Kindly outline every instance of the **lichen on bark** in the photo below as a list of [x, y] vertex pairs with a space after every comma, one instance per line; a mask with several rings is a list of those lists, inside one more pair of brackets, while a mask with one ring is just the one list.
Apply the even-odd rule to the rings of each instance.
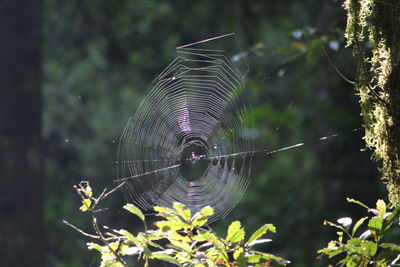
[[400, 0], [346, 0], [343, 5], [347, 13], [347, 25], [345, 35], [347, 42], [347, 46], [352, 46], [354, 55], [357, 59], [358, 63], [355, 87], [359, 96], [365, 131], [365, 138], [366, 146], [374, 151], [373, 158], [382, 163], [381, 171], [383, 179], [387, 186], [390, 202], [394, 205], [400, 203]]

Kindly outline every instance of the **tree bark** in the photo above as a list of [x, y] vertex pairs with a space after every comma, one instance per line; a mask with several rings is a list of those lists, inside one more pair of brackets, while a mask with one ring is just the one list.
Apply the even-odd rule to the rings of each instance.
[[[365, 130], [365, 139], [367, 146], [374, 150], [374, 158], [382, 163], [383, 180], [387, 184], [389, 199], [393, 205], [400, 204], [400, 18], [400, 2], [396, 0], [346, 0], [344, 6], [348, 15], [346, 34], [348, 45], [353, 46], [353, 51], [359, 62], [357, 74], [356, 87], [359, 95]], [[368, 48], [367, 41], [372, 44], [372, 50]]]
[[1, 210], [0, 227], [0, 266], [45, 266], [45, 242], [42, 211], [43, 203], [43, 176], [41, 142], [41, 111], [42, 105], [40, 84], [41, 80], [41, 37], [40, 30], [41, 4], [40, 0], [0, 0], [0, 177], [1, 181], [0, 190], [0, 206]]

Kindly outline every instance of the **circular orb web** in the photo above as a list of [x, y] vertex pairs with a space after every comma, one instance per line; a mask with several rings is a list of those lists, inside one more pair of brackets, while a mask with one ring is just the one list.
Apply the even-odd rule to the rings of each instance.
[[119, 140], [119, 158], [117, 162], [118, 182], [122, 183], [125, 196], [143, 209], [150, 209], [154, 206], [170, 206], [176, 201], [184, 204], [194, 213], [209, 205], [214, 208], [215, 214], [209, 221], [214, 221], [227, 215], [238, 202], [248, 186], [253, 146], [252, 129], [252, 114], [243, 104], [244, 93], [243, 76], [225, 52], [213, 50], [179, 49], [180, 55], [158, 76], [148, 94], [143, 101], [134, 116], [130, 118]]

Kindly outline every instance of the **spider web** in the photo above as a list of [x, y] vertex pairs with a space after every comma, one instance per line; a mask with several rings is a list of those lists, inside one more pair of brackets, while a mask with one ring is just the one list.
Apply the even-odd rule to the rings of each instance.
[[[155, 206], [170, 206], [176, 201], [184, 204], [194, 213], [209, 205], [214, 208], [215, 214], [208, 220], [212, 222], [226, 216], [241, 199], [249, 184], [253, 154], [260, 153], [267, 155], [326, 140], [341, 135], [336, 133], [315, 139], [272, 150], [254, 148], [254, 123], [252, 110], [246, 103], [246, 90], [244, 86], [244, 80], [248, 67], [235, 35], [228, 34], [185, 45], [177, 48], [178, 55], [161, 73], [153, 82], [149, 92], [134, 115], [128, 121], [119, 141], [117, 168], [118, 183], [123, 183], [122, 189], [126, 198], [146, 210], [150, 210]], [[224, 48], [232, 42], [233, 37], [239, 50], [233, 58]], [[358, 127], [350, 132], [360, 131]], [[229, 42], [218, 42], [222, 40]]]
[[193, 213], [208, 205], [214, 208], [215, 214], [211, 222], [227, 215], [242, 197], [248, 185], [252, 159], [252, 153], [245, 152], [254, 150], [252, 131], [253, 123], [252, 112], [244, 103], [245, 89], [243, 83], [244, 75], [225, 50], [198, 48], [200, 44], [234, 36], [233, 34], [226, 35], [179, 47], [177, 58], [170, 63], [154, 81], [148, 94], [144, 99], [133, 117], [130, 118], [119, 140], [119, 158], [117, 162], [118, 182], [122, 183], [125, 196], [143, 209], [152, 209], [154, 205], [169, 206], [176, 201], [186, 205]]

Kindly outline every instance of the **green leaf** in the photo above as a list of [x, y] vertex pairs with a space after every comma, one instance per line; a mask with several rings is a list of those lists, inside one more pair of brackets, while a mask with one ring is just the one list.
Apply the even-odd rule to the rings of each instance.
[[378, 233], [382, 230], [383, 220], [383, 219], [378, 217], [375, 217], [371, 218], [368, 224], [368, 228], [372, 231], [376, 232], [374, 233]]
[[79, 208], [82, 212], [86, 212], [90, 207], [92, 202], [90, 199], [83, 199], [82, 202], [82, 204], [80, 208]]
[[363, 224], [366, 219], [368, 219], [368, 217], [362, 217], [364, 218], [360, 218], [355, 224], [352, 230], [352, 235], [353, 237], [359, 227]]
[[164, 207], [156, 206], [154, 208], [155, 211], [159, 212], [161, 216], [168, 215], [176, 215], [177, 213], [172, 209]]
[[91, 242], [89, 242], [88, 244], [87, 242], [88, 249], [94, 249], [100, 252], [102, 252], [103, 248], [103, 247], [95, 243]]
[[180, 221], [157, 221], [159, 222], [155, 222], [155, 225], [164, 232], [173, 231], [177, 231], [182, 229], [186, 227], [188, 225]]
[[343, 234], [344, 232], [339, 231], [337, 232], [336, 232], [338, 236], [338, 240], [340, 243], [343, 242]]
[[383, 243], [379, 246], [385, 249], [389, 249], [393, 251], [400, 251], [400, 245], [393, 243]]
[[197, 212], [192, 218], [191, 225], [195, 227], [198, 226], [203, 226], [206, 222], [207, 224], [208, 218], [204, 216], [199, 212]]
[[373, 257], [376, 253], [378, 248], [376, 243], [375, 242], [363, 240], [361, 244], [361, 246], [363, 250], [363, 255], [365, 255], [367, 257]]
[[203, 226], [208, 220], [208, 218], [214, 214], [214, 210], [209, 206], [205, 206], [200, 212], [196, 212], [192, 218], [191, 217], [191, 222], [192, 226], [196, 227], [197, 226]]
[[157, 248], [161, 250], [164, 250], [164, 248], [160, 245], [154, 242], [150, 241], [148, 241], [148, 244], [153, 247]]
[[178, 216], [178, 212], [173, 209], [168, 208], [164, 207], [156, 206], [155, 205], [154, 210], [160, 214], [157, 215], [166, 218], [167, 220], [176, 221], [181, 221], [181, 218]]
[[383, 232], [387, 231], [392, 225], [396, 217], [397, 218], [399, 216], [400, 212], [400, 205], [398, 205], [391, 213], [385, 220], [384, 223]]
[[234, 242], [238, 242], [244, 239], [244, 237], [245, 233], [243, 228], [241, 228], [241, 223], [238, 221], [233, 221], [228, 228], [228, 230], [226, 240], [229, 241]]
[[116, 230], [114, 231], [126, 237], [130, 241], [134, 243], [135, 245], [139, 245], [139, 240], [131, 233], [126, 230], [122, 229], [118, 231]]
[[383, 200], [379, 199], [376, 203], [376, 207], [378, 211], [378, 215], [379, 217], [384, 218], [386, 211], [386, 204]]
[[290, 263], [290, 261], [284, 259], [271, 254], [257, 251], [251, 250], [249, 252], [254, 255], [257, 255], [262, 257], [260, 258], [266, 261], [271, 260], [273, 260], [277, 262], [282, 265], [285, 265]]
[[178, 240], [180, 241], [191, 242], [190, 238], [186, 235], [182, 235], [176, 232], [172, 232], [168, 234], [168, 239]]
[[181, 266], [181, 265], [178, 260], [177, 260], [173, 257], [172, 256], [161, 253], [152, 253], [150, 257], [150, 258], [168, 262], [176, 265]]
[[248, 256], [247, 256], [249, 264], [250, 263], [258, 263], [260, 261], [261, 257], [257, 255], [250, 255]]
[[241, 253], [242, 255], [244, 251], [242, 247], [239, 247], [239, 248], [235, 250], [233, 254], [233, 258], [236, 260], [240, 257]]
[[123, 208], [135, 215], [138, 216], [143, 222], [145, 219], [145, 217], [141, 210], [139, 208], [132, 204], [128, 204], [124, 206], [123, 207]]
[[215, 260], [222, 257], [222, 255], [220, 251], [218, 249], [214, 248], [211, 248], [207, 250], [206, 253], [207, 258], [209, 258]]
[[207, 206], [203, 208], [202, 208], [200, 212], [203, 216], [208, 217], [213, 215], [214, 213], [214, 209], [212, 207], [208, 206]]
[[261, 237], [269, 231], [273, 232], [274, 234], [276, 231], [276, 227], [271, 224], [265, 224], [262, 226], [254, 232], [250, 238], [249, 237], [248, 243], [250, 243], [257, 239]]
[[321, 249], [317, 251], [320, 254], [325, 254], [330, 258], [334, 257], [335, 256], [344, 252], [345, 251], [345, 247], [340, 245], [338, 242], [334, 241], [330, 241], [328, 244], [328, 247]]
[[190, 209], [184, 209], [185, 207], [185, 205], [178, 202], [174, 202], [173, 205], [174, 208], [178, 213], [185, 221], [189, 221], [191, 216], [191, 212]]
[[353, 239], [349, 239], [347, 242], [347, 244], [354, 246], [359, 246], [361, 245], [362, 239], [358, 238], [351, 238]]

